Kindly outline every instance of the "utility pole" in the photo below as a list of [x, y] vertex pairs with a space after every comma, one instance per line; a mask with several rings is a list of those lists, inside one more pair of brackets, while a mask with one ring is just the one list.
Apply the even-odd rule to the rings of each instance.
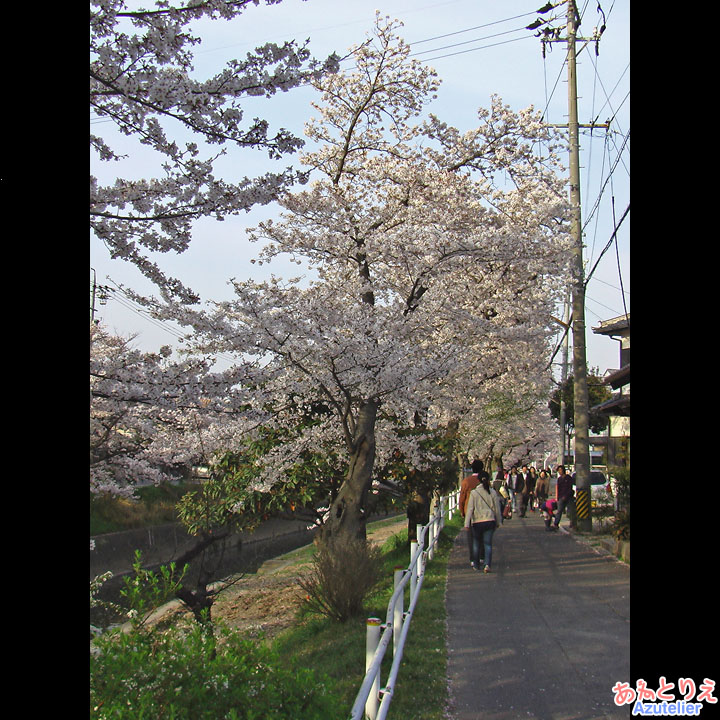
[[577, 25], [579, 17], [574, 0], [568, 0], [567, 38], [568, 82], [568, 109], [570, 164], [571, 231], [573, 239], [574, 272], [572, 285], [574, 405], [576, 510], [578, 530], [590, 532], [593, 528], [590, 509], [589, 407], [587, 381], [585, 309], [585, 296], [580, 187], [579, 154], [579, 127], [577, 101], [576, 46]]
[[569, 346], [570, 301], [570, 292], [568, 291], [565, 302], [564, 323], [563, 322], [564, 333], [562, 354], [560, 388], [560, 411], [559, 415], [560, 437], [558, 457], [557, 464], [565, 465], [566, 445], [566, 433], [565, 429], [566, 421], [566, 404], [564, 398], [564, 388], [567, 378]]
[[92, 289], [91, 302], [91, 311], [90, 320], [92, 324], [95, 320], [95, 306], [96, 292], [97, 286], [95, 269], [91, 268], [93, 275]]
[[[567, 38], [561, 38], [559, 29], [544, 29], [538, 34], [543, 36], [543, 57], [545, 53], [545, 43], [567, 42], [568, 90], [569, 173], [571, 216], [571, 235], [573, 239], [573, 273], [571, 291], [572, 318], [574, 402], [576, 514], [576, 528], [582, 532], [591, 532], [590, 489], [589, 412], [587, 377], [585, 309], [585, 292], [581, 214], [579, 137], [579, 127], [608, 127], [608, 123], [602, 124], [580, 125], [578, 118], [576, 59], [576, 41], [595, 42], [597, 52], [597, 44], [605, 26], [591, 38], [578, 38], [577, 30], [581, 20], [574, 0], [567, 0]], [[543, 25], [547, 21], [538, 20], [527, 28], [534, 29]], [[553, 4], [549, 3], [537, 12], [544, 13], [554, 8]], [[567, 364], [567, 355], [566, 351], [563, 366], [564, 380]], [[564, 428], [561, 424], [561, 429], [564, 449]]]
[[96, 310], [96, 296], [101, 305], [105, 305], [108, 298], [108, 292], [111, 288], [108, 286], [98, 285], [96, 279], [96, 273], [94, 269], [90, 268], [93, 276], [92, 283], [90, 317], [90, 322], [94, 324], [97, 322], [95, 318]]

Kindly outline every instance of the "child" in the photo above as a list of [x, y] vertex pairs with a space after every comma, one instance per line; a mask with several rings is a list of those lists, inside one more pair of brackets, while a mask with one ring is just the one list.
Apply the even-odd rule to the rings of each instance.
[[546, 531], [551, 531], [557, 529], [553, 522], [554, 518], [554, 512], [557, 508], [557, 501], [554, 499], [547, 499], [540, 507], [545, 523], [545, 527]]

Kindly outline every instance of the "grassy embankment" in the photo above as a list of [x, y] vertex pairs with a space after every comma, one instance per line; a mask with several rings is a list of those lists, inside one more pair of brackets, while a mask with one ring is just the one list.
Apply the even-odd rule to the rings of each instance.
[[[349, 713], [365, 674], [365, 659], [366, 617], [379, 617], [384, 623], [387, 613], [387, 606], [393, 591], [393, 573], [395, 567], [408, 567], [410, 556], [406, 529], [383, 545], [384, 560], [383, 579], [378, 587], [366, 600], [364, 617], [341, 624], [316, 615], [300, 612], [295, 626], [285, 631], [272, 640], [272, 645], [289, 663], [312, 668], [329, 679], [335, 694]], [[462, 525], [457, 515], [441, 533], [433, 560], [427, 563], [424, 580], [409, 631], [390, 712], [391, 716], [411, 720], [443, 720], [447, 698], [446, 668], [447, 664], [445, 594], [448, 556], [454, 540]], [[392, 644], [386, 653], [381, 676], [381, 687], [385, 685], [392, 661]], [[404, 607], [407, 611], [409, 591], [406, 587]]]
[[[364, 617], [341, 623], [300, 609], [294, 626], [268, 641], [288, 665], [311, 668], [324, 677], [341, 704], [350, 711], [364, 676], [366, 617], [377, 617], [385, 622], [388, 603], [393, 591], [394, 567], [408, 567], [410, 556], [406, 530], [402, 530], [383, 545], [383, 577], [372, 594], [366, 599]], [[444, 718], [447, 699], [446, 669], [447, 659], [446, 649], [445, 592], [447, 559], [455, 536], [460, 530], [460, 519], [456, 516], [441, 533], [433, 560], [427, 564], [420, 596], [411, 622], [391, 711], [393, 716], [407, 719], [440, 720]], [[91, 535], [175, 521], [174, 506], [187, 487], [141, 488], [141, 502], [91, 500]], [[306, 564], [312, 555], [313, 547], [309, 546], [286, 556], [284, 572], [291, 571], [292, 563]], [[383, 666], [380, 685], [385, 685], [392, 660], [392, 646], [389, 646]], [[409, 589], [405, 589], [404, 610], [409, 604]], [[398, 519], [373, 523], [375, 528]]]

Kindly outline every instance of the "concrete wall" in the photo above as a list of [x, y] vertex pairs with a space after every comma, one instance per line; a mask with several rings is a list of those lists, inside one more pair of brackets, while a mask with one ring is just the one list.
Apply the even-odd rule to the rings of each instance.
[[[181, 524], [169, 524], [142, 529], [98, 535], [93, 538], [95, 546], [90, 552], [90, 579], [108, 571], [113, 572], [113, 578], [104, 584], [99, 596], [107, 600], [117, 600], [119, 590], [123, 585], [123, 578], [131, 574], [136, 550], [141, 550], [143, 567], [153, 570], [176, 560], [196, 542], [195, 538], [187, 534]], [[197, 578], [201, 567], [210, 572], [214, 581], [240, 572], [254, 572], [265, 560], [285, 553], [312, 542], [316, 529], [307, 530], [307, 524], [302, 522], [272, 519], [262, 524], [254, 533], [236, 533], [211, 546], [198, 558], [191, 563], [186, 579], [187, 584]]]
[[630, 562], [630, 541], [625, 541], [613, 539], [605, 539], [600, 543], [604, 548], [621, 560], [627, 563]]
[[[90, 552], [90, 580], [109, 570], [114, 576], [103, 585], [97, 596], [102, 600], [119, 602], [124, 578], [131, 575], [136, 550], [141, 550], [143, 567], [153, 570], [176, 560], [197, 541], [186, 533], [181, 524], [168, 524], [142, 529], [98, 535], [93, 537], [95, 547]], [[271, 519], [261, 524], [253, 533], [236, 533], [212, 545], [200, 556], [192, 561], [183, 582], [190, 587], [196, 582], [201, 569], [210, 574], [210, 582], [214, 582], [235, 574], [255, 571], [265, 561], [311, 543], [316, 535], [317, 528], [308, 529], [307, 523], [295, 520]], [[371, 519], [378, 520], [401, 515], [392, 513], [388, 515], [382, 514]]]

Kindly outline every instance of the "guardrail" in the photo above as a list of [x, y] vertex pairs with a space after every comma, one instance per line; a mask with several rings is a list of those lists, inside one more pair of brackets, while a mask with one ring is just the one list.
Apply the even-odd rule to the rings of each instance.
[[[425, 526], [417, 525], [417, 540], [410, 543], [410, 562], [407, 568], [396, 567], [394, 571], [394, 592], [389, 601], [385, 624], [378, 618], [368, 618], [366, 624], [366, 673], [351, 710], [350, 720], [362, 720], [363, 716], [368, 720], [385, 720], [392, 700], [407, 635], [423, 582], [426, 563], [433, 558], [436, 544], [447, 519], [451, 519], [458, 506], [459, 491], [441, 498], [429, 523]], [[393, 645], [393, 660], [385, 687], [380, 688], [381, 665], [391, 640]], [[408, 611], [404, 611], [404, 590], [410, 584]], [[424, 543], [426, 534], [428, 537], [427, 550]]]

